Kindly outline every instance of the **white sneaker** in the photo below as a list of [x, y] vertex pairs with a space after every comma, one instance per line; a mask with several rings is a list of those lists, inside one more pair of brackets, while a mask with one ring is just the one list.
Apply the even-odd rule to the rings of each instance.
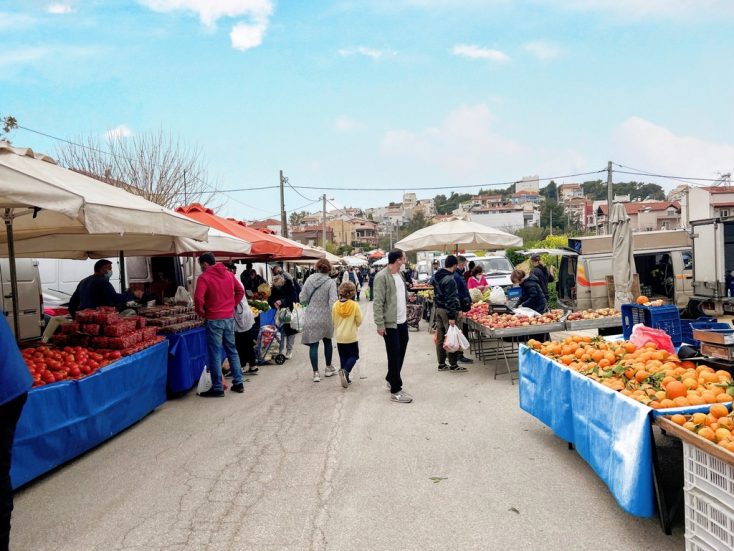
[[320, 382], [321, 378], [320, 380], [319, 372], [318, 371], [314, 371], [316, 372], [313, 372], [313, 382]]
[[285, 358], [288, 359], [292, 359], [293, 353], [292, 351], [287, 351], [285, 354]]
[[326, 366], [325, 371], [325, 377], [330, 377], [336, 374], [336, 371], [334, 367], [330, 366]]
[[408, 393], [401, 390], [397, 393], [391, 394], [391, 401], [402, 403], [409, 403], [413, 401], [413, 398]]

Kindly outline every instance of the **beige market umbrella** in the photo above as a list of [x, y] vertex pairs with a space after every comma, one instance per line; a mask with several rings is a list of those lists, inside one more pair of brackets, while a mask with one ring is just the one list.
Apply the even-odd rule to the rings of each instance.
[[207, 239], [208, 228], [190, 219], [124, 190], [58, 166], [53, 159], [45, 155], [34, 153], [31, 149], [11, 147], [7, 142], [0, 142], [0, 212], [6, 228], [5, 235], [0, 235], [0, 246], [4, 246], [10, 261], [10, 267], [13, 313], [13, 324], [17, 336], [17, 279], [15, 271], [15, 244], [28, 239], [35, 239], [37, 248], [44, 248], [40, 242], [44, 237], [57, 241], [66, 235], [74, 244], [73, 251], [90, 250], [93, 243], [84, 241], [92, 235], [91, 241], [99, 240], [99, 236], [106, 235], [120, 251], [129, 250], [128, 243], [143, 244], [148, 248], [174, 237], [203, 241]]
[[613, 275], [615, 287], [615, 308], [619, 309], [622, 304], [633, 302], [634, 298], [631, 293], [635, 269], [632, 242], [632, 230], [630, 224], [630, 219], [622, 203], [617, 203], [613, 205], [610, 217], [612, 228]]
[[395, 244], [395, 248], [405, 251], [454, 251], [460, 249], [472, 249], [497, 250], [517, 246], [522, 246], [522, 239], [516, 236], [497, 229], [474, 222], [462, 220], [453, 220], [435, 224], [421, 229], [400, 240]]

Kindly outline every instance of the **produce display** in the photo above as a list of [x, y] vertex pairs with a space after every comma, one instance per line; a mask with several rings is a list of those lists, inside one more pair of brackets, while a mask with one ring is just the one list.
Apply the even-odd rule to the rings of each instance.
[[675, 355], [660, 349], [651, 342], [640, 348], [628, 341], [606, 341], [602, 338], [576, 335], [559, 342], [541, 342], [532, 339], [527, 343], [530, 348], [586, 376], [611, 389], [619, 392], [654, 409], [660, 409], [732, 402], [734, 394], [734, 386], [731, 375], [726, 371], [713, 369], [705, 365], [697, 365], [690, 361], [682, 361]]
[[514, 328], [556, 323], [560, 321], [564, 315], [564, 311], [560, 309], [551, 310], [550, 312], [532, 318], [521, 314], [511, 314], [489, 313], [489, 304], [482, 302], [473, 305], [465, 316], [486, 327], [493, 329], [497, 329]]
[[36, 387], [70, 379], [74, 380], [82, 378], [94, 373], [99, 369], [121, 358], [123, 353], [118, 350], [97, 351], [81, 346], [67, 346], [62, 349], [57, 349], [47, 346], [40, 346], [33, 348], [26, 348], [22, 351], [22, 355], [28, 369], [34, 381], [33, 386]]
[[[254, 299], [248, 299], [248, 303], [250, 307], [255, 309], [259, 312], [265, 312], [270, 310], [270, 306], [266, 300], [262, 300], [253, 298]], [[253, 314], [256, 315], [254, 311], [253, 310]]]
[[[422, 298], [427, 300], [431, 300], [432, 302], [434, 295], [434, 291], [431, 287], [431, 289], [422, 290], [418, 290], [418, 291], [417, 295]], [[413, 290], [417, 290], [414, 286]]]
[[193, 306], [170, 305], [172, 306], [155, 306], [141, 309], [137, 312], [145, 321], [148, 326], [157, 328], [159, 334], [171, 334], [189, 330], [201, 326], [203, 322], [194, 311]]
[[678, 414], [667, 417], [673, 422], [709, 441], [715, 443], [729, 451], [734, 453], [734, 413], [730, 413], [726, 406], [722, 404], [713, 404], [708, 414], [704, 413], [696, 413], [692, 415], [682, 415]]
[[660, 299], [651, 301], [647, 296], [641, 295], [636, 300], [637, 304], [649, 307], [656, 307], [664, 305], [664, 301]]
[[567, 316], [567, 321], [592, 320], [600, 319], [610, 317], [621, 317], [621, 313], [614, 308], [604, 308], [596, 310], [590, 309], [576, 312], [572, 312]]
[[260, 313], [262, 311], [255, 307], [250, 305], [249, 308], [253, 316], [253, 317], [257, 317]]
[[75, 320], [60, 325], [56, 334], [51, 337], [51, 344], [57, 348], [63, 348], [69, 346], [79, 346], [102, 351], [110, 350], [120, 350], [123, 356], [135, 353], [158, 342], [156, 327], [150, 327], [149, 320], [140, 316], [120, 316], [114, 308], [108, 307], [101, 307], [97, 309], [88, 309], [77, 312]]

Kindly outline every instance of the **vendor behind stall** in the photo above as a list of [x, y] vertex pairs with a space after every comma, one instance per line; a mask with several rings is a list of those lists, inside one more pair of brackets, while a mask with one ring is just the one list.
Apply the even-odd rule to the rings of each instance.
[[125, 295], [117, 293], [112, 285], [109, 281], [112, 275], [112, 264], [110, 260], [102, 259], [96, 262], [94, 266], [94, 274], [82, 280], [78, 285], [69, 302], [69, 312], [73, 318], [77, 311], [92, 308], [96, 308], [102, 306], [115, 306], [124, 305], [125, 301]]
[[125, 303], [134, 302], [142, 306], [146, 306], [151, 301], [155, 302], [157, 297], [152, 293], [146, 292], [142, 283], [131, 283], [129, 289], [124, 293]]
[[511, 275], [511, 280], [513, 284], [519, 284], [522, 290], [522, 295], [516, 307], [524, 307], [529, 308], [539, 313], [547, 312], [548, 304], [540, 282], [536, 276], [532, 274], [527, 275], [523, 270], [515, 269]]

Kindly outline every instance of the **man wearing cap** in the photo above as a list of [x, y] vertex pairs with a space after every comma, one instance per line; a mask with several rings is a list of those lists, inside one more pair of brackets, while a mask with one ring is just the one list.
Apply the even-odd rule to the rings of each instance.
[[532, 267], [530, 274], [535, 276], [539, 280], [541, 288], [547, 301], [549, 299], [548, 284], [554, 281], [553, 275], [543, 263], [539, 254], [533, 254], [530, 258]]

